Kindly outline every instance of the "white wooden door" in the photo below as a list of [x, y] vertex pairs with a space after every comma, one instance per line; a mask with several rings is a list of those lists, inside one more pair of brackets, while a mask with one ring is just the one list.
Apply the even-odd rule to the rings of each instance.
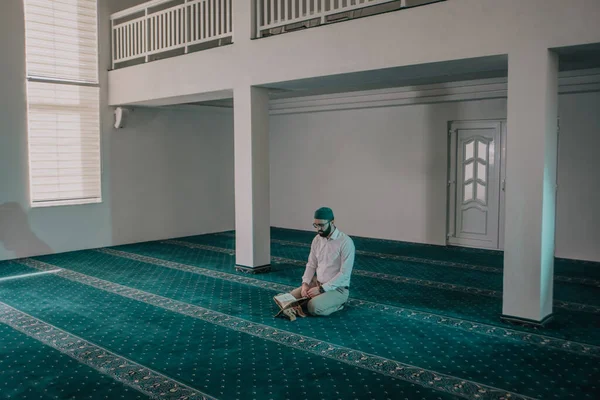
[[503, 243], [500, 241], [503, 217], [503, 165], [502, 165], [504, 141], [504, 121], [462, 121], [452, 123], [450, 129], [450, 169], [448, 185], [449, 190], [448, 229], [448, 244], [462, 246], [495, 249], [501, 248]]

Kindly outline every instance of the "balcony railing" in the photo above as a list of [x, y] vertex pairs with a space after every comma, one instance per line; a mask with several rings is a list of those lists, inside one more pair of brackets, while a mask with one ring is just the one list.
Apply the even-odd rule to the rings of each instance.
[[280, 28], [285, 28], [287, 31], [311, 27], [311, 26], [320, 25], [337, 20], [342, 20], [351, 18], [349, 12], [375, 6], [391, 3], [396, 4], [396, 9], [405, 8], [408, 0], [256, 0], [256, 16], [257, 36], [260, 37], [266, 36]]
[[[183, 53], [187, 53], [192, 46], [201, 44], [232, 36], [232, 0], [154, 0], [111, 15], [112, 35], [112, 50], [113, 70], [116, 64], [137, 59], [148, 61], [149, 56], [182, 48]], [[170, 3], [180, 3], [169, 7]]]
[[229, 43], [233, 36], [233, 5], [243, 1], [252, 2], [254, 18], [253, 25], [256, 38], [292, 31], [309, 27], [432, 3], [441, 2], [446, 0], [153, 0], [111, 15], [112, 35], [112, 68], [129, 65], [140, 60], [146, 62], [153, 59], [173, 56], [214, 46]]

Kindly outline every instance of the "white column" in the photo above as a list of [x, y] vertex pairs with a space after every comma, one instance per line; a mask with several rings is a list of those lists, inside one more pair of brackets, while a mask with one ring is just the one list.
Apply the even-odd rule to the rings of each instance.
[[526, 48], [509, 54], [508, 71], [508, 99], [506, 189], [505, 252], [504, 264], [503, 317], [538, 324], [546, 322], [552, 314], [554, 257], [557, 145], [558, 56], [545, 48]]
[[269, 99], [267, 89], [247, 86], [234, 87], [234, 139], [235, 161], [235, 206], [236, 228], [236, 270], [253, 273], [270, 271], [270, 210], [269, 155]]
[[233, 24], [233, 42], [237, 44], [245, 42], [249, 43], [253, 35], [255, 28], [255, 20], [256, 22], [255, 12], [256, 8], [255, 1], [247, 0], [242, 1], [236, 0], [232, 0]]

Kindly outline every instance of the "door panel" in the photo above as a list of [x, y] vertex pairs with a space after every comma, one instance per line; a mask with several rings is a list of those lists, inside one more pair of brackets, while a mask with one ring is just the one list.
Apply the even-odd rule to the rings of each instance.
[[448, 243], [454, 245], [499, 249], [499, 221], [501, 206], [500, 201], [502, 121], [468, 121], [452, 123], [450, 132], [451, 138], [450, 145], [449, 216], [449, 224]]

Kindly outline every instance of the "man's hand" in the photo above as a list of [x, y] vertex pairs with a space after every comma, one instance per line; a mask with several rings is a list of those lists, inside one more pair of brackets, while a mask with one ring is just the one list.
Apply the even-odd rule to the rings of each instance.
[[313, 298], [321, 294], [320, 292], [320, 288], [317, 286], [308, 290], [308, 297]]
[[303, 298], [308, 297], [309, 285], [305, 283], [303, 283], [301, 289], [301, 295]]

